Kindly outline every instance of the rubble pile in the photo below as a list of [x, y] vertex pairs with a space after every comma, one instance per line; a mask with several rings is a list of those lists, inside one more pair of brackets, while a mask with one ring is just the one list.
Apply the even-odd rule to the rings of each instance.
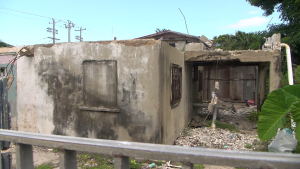
[[207, 148], [215, 148], [233, 150], [253, 150], [253, 148], [258, 141], [259, 143], [258, 135], [254, 132], [242, 132], [236, 133], [228, 130], [222, 129], [217, 128], [214, 130], [209, 127], [202, 127], [200, 128], [196, 128], [189, 130], [187, 134], [185, 134], [186, 136], [185, 137], [182, 133], [175, 141], [175, 145], [182, 146], [194, 147]]

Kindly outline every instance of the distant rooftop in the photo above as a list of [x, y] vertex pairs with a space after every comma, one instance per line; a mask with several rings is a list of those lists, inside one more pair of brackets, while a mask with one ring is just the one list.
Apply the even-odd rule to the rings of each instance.
[[199, 39], [199, 37], [197, 36], [190, 35], [174, 31], [168, 30], [164, 30], [166, 31], [159, 32], [152, 34], [136, 38], [134, 39], [142, 39], [153, 38], [160, 35], [167, 34], [174, 34], [178, 35], [182, 37], [192, 38], [196, 38]]

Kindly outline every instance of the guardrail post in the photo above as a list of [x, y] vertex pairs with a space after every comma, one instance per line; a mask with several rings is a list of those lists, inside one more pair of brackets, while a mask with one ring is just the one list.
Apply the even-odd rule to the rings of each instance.
[[34, 169], [33, 160], [33, 156], [32, 145], [31, 145], [16, 143], [15, 147], [16, 159], [16, 168], [19, 169]]
[[114, 168], [117, 169], [130, 169], [130, 161], [128, 156], [124, 156], [120, 155], [122, 156], [114, 156]]
[[193, 164], [188, 162], [182, 162], [182, 169], [193, 169]]
[[70, 150], [60, 149], [59, 152], [59, 168], [62, 169], [73, 169], [77, 168], [77, 152], [72, 150]]

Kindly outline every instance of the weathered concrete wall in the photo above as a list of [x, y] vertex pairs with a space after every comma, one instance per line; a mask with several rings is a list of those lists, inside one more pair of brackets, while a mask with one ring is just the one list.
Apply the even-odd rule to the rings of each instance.
[[[176, 139], [186, 126], [188, 122], [191, 118], [193, 112], [193, 108], [192, 104], [196, 95], [194, 96], [193, 90], [195, 90], [195, 84], [192, 80], [192, 69], [193, 65], [190, 65], [184, 62], [184, 54], [180, 51], [175, 48], [173, 48], [166, 43], [162, 42], [161, 54], [160, 59], [160, 69], [162, 73], [160, 77], [161, 84], [163, 87], [161, 88], [162, 98], [161, 105], [162, 103], [162, 127], [161, 129], [163, 134], [162, 142], [166, 144], [174, 144], [174, 140]], [[180, 103], [175, 107], [171, 108], [171, 63], [179, 65], [182, 69], [182, 94]]]
[[199, 51], [204, 50], [204, 44], [202, 43], [188, 43], [186, 46], [185, 51]]
[[[161, 69], [160, 42], [153, 40], [133, 40], [131, 41], [97, 42], [66, 43], [53, 45], [49, 47], [36, 46], [34, 52], [34, 57], [23, 57], [18, 62], [18, 105], [19, 119], [18, 117], [19, 130], [24, 131], [52, 134], [67, 135], [96, 138], [157, 143], [161, 143], [161, 110], [162, 105], [160, 97], [160, 85]], [[121, 112], [107, 112], [91, 110], [80, 110], [79, 106], [96, 106], [94, 105], [85, 105], [84, 99], [87, 95], [83, 91], [85, 79], [84, 74], [105, 80], [100, 71], [105, 71], [109, 68], [98, 69], [99, 72], [94, 74], [88, 71], [84, 73], [82, 64], [86, 61], [95, 61], [112, 60], [117, 62], [116, 70], [117, 84], [116, 95], [117, 105], [106, 105], [103, 101], [99, 102], [99, 107], [117, 108]], [[88, 98], [103, 93], [104, 89], [99, 89], [93, 96], [90, 92]], [[184, 61], [183, 54], [180, 54], [181, 65]], [[94, 82], [90, 81], [85, 87]], [[113, 94], [114, 92], [105, 94]]]
[[179, 50], [184, 50], [186, 44], [186, 40], [162, 40], [165, 42], [169, 44], [173, 44], [171, 43], [175, 44], [175, 48], [177, 48]]

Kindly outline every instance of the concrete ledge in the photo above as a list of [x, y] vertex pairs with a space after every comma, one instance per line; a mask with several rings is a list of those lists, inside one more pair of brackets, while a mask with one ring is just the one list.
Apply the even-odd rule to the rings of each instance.
[[106, 112], [120, 112], [120, 109], [114, 108], [97, 107], [88, 107], [83, 106], [79, 107], [80, 110], [87, 111], [91, 111]]

